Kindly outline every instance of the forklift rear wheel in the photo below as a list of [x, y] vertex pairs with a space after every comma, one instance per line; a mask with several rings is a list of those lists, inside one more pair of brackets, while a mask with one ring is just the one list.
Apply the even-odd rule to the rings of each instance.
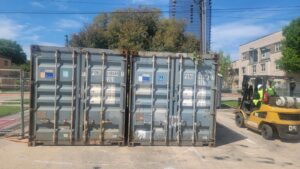
[[241, 128], [244, 127], [244, 118], [243, 114], [239, 112], [240, 113], [236, 113], [235, 118], [236, 125]]
[[274, 134], [273, 130], [271, 126], [267, 124], [263, 124], [261, 128], [261, 133], [264, 139], [265, 137], [266, 140], [270, 140], [274, 138]]

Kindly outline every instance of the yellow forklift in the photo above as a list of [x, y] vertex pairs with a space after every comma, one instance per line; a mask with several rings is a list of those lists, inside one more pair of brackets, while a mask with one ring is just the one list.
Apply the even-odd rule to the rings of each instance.
[[[295, 87], [294, 81], [285, 77], [277, 76], [250, 76], [244, 75], [243, 80], [242, 99], [239, 99], [239, 109], [235, 113], [235, 122], [238, 127], [246, 127], [249, 129], [259, 132], [265, 139], [269, 140], [273, 139], [277, 137], [284, 139], [300, 139], [300, 115], [299, 98], [293, 97], [293, 91]], [[273, 83], [277, 80], [280, 85], [280, 82], [286, 86], [284, 87], [277, 86], [278, 91], [276, 93], [276, 88], [273, 96], [268, 96], [266, 93], [269, 88], [274, 88]], [[259, 90], [263, 90], [262, 98], [260, 98]]]

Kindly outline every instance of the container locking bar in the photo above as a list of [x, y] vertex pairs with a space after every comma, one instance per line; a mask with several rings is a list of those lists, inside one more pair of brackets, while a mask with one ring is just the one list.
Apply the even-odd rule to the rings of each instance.
[[167, 64], [168, 66], [168, 74], [167, 89], [167, 110], [166, 117], [165, 132], [165, 142], [167, 146], [169, 142], [168, 140], [170, 139], [168, 139], [169, 137], [169, 119], [170, 111], [169, 113], [170, 109], [170, 79], [171, 81], [170, 74], [171, 73], [170, 66], [170, 56], [168, 56]]
[[71, 118], [70, 134], [70, 141], [71, 145], [73, 143], [73, 139], [74, 125], [74, 110], [75, 112], [74, 103], [75, 98], [74, 95], [74, 85], [76, 77], [75, 78], [76, 64], [77, 66], [75, 59], [76, 61], [77, 55], [76, 51], [73, 51], [72, 56], [72, 85], [71, 96], [72, 94], [71, 99], [71, 116], [70, 120]]
[[177, 139], [178, 145], [182, 144], [181, 143], [182, 131], [181, 119], [183, 118], [181, 117], [182, 109], [181, 111], [182, 105], [182, 94], [183, 78], [182, 80], [183, 76], [183, 57], [181, 54], [180, 59], [180, 74], [179, 81], [180, 79], [179, 86], [179, 98], [178, 105], [179, 103], [178, 107], [179, 107], [177, 114], [178, 112], [178, 117], [177, 126], [178, 124]]
[[155, 65], [156, 59], [155, 55], [153, 55], [152, 60], [152, 77], [151, 92], [152, 90], [151, 95], [151, 129], [150, 133], [151, 133], [150, 138], [150, 142], [151, 146], [153, 144], [154, 130], [154, 95], [155, 91], [154, 91], [155, 75]]
[[84, 95], [85, 100], [84, 105], [84, 130], [83, 139], [86, 144], [88, 137], [87, 139], [88, 135], [88, 106], [87, 108], [89, 97], [88, 93], [89, 89], [88, 85], [89, 78], [88, 80], [89, 74], [89, 59], [90, 57], [88, 51], [85, 56], [85, 86], [84, 94], [85, 96]]
[[57, 50], [56, 49], [55, 56], [55, 67], [54, 84], [55, 88], [54, 93], [54, 111], [53, 109], [54, 115], [54, 126], [53, 139], [53, 143], [56, 144], [57, 142], [58, 129], [57, 124], [58, 117], [57, 116], [57, 89], [58, 91], [57, 86], [58, 80], [57, 76], [58, 72], [58, 63], [60, 52]]
[[101, 76], [102, 74], [101, 81], [102, 79], [101, 86], [101, 96], [99, 97], [101, 97], [100, 101], [101, 99], [100, 107], [101, 105], [100, 112], [100, 139], [99, 137], [100, 141], [100, 144], [103, 144], [104, 140], [104, 134], [105, 130], [104, 126], [105, 122], [104, 103], [105, 98], [104, 97], [104, 90], [105, 92], [104, 88], [105, 84], [104, 82], [105, 78], [105, 62], [106, 56], [105, 58], [105, 53], [103, 53], [101, 57], [102, 62], [102, 66], [101, 67], [102, 71]]
[[197, 112], [196, 108], [197, 104], [197, 91], [198, 93], [197, 86], [198, 68], [197, 70], [198, 66], [198, 62], [195, 62], [194, 77], [194, 87], [193, 91], [194, 89], [193, 100], [193, 131], [192, 144], [195, 145], [197, 136], [196, 126], [197, 122], [196, 123], [197, 116]]

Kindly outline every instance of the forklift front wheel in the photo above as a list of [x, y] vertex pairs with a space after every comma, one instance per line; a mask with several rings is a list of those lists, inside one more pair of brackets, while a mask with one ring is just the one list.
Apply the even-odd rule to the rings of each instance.
[[241, 128], [244, 127], [244, 117], [242, 113], [240, 112], [238, 113], [236, 113], [235, 118], [236, 125]]
[[261, 133], [264, 139], [265, 138], [267, 140], [272, 140], [274, 138], [274, 134], [273, 130], [271, 126], [267, 124], [263, 124], [261, 128]]

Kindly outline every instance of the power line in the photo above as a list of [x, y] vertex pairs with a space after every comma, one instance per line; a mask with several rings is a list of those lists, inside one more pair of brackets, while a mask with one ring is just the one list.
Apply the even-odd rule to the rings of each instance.
[[[6, 11], [2, 10], [4, 11], [0, 11], [0, 13], [5, 14], [65, 14], [63, 15], [72, 14], [98, 14], [105, 13], [103, 14], [116, 13], [169, 13], [169, 11], [129, 11], [103, 11], [105, 12], [97, 11], [99, 12], [95, 11], [20, 11], [22, 10], [16, 11], [12, 10], [10, 11]], [[255, 11], [259, 13], [262, 12], [277, 12], [275, 11], [281, 12], [286, 11], [284, 12], [289, 12], [291, 11], [287, 11], [282, 8], [283, 9], [279, 9], [275, 10], [276, 9], [270, 10], [263, 10]], [[213, 13], [225, 13], [242, 12], [246, 12], [248, 11], [244, 11], [240, 10], [242, 11], [216, 11]], [[189, 14], [190, 12], [190, 10], [178, 10], [180, 11], [176, 11], [176, 13], [184, 14], [185, 13]], [[300, 7], [296, 8], [293, 9], [295, 10], [300, 10]]]

